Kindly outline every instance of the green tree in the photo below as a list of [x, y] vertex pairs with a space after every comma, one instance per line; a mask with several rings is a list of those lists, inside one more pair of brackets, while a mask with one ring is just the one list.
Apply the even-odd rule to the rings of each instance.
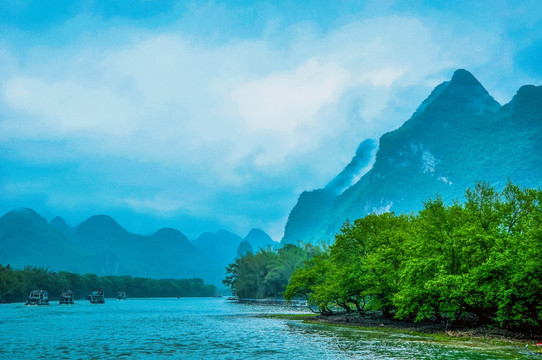
[[332, 303], [325, 291], [322, 291], [326, 279], [328, 267], [329, 254], [326, 252], [315, 256], [310, 259], [306, 260], [302, 266], [295, 269], [286, 288], [284, 296], [286, 300], [292, 300], [296, 298], [304, 298], [311, 307], [316, 307], [321, 314], [328, 314], [332, 313], [331, 307]]
[[232, 292], [240, 298], [250, 299], [275, 298], [281, 297], [290, 278], [296, 267], [300, 266], [304, 261], [318, 252], [317, 248], [310, 245], [306, 245], [302, 247], [290, 244], [288, 244], [277, 250], [267, 249], [263, 249], [254, 254], [249, 252], [243, 256], [238, 258], [226, 268], [226, 276], [222, 283], [232, 288]]

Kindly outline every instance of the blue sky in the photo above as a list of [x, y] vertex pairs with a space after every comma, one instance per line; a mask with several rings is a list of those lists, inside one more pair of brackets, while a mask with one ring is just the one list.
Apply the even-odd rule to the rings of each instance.
[[205, 231], [229, 230], [244, 236], [253, 226], [264, 229], [276, 240], [280, 240], [286, 219], [300, 192], [325, 186], [349, 162], [361, 141], [379, 136], [400, 126], [438, 83], [449, 79], [458, 67], [471, 71], [500, 103], [507, 103], [522, 84], [542, 84], [542, 4], [538, 1], [493, 1], [490, 6], [478, 1], [278, 1], [271, 4], [254, 1], [41, 1], [17, 1], [0, 3], [0, 213], [20, 207], [31, 207], [49, 219], [60, 214], [72, 227], [94, 214], [110, 214], [130, 231], [147, 234], [165, 226], [176, 227], [192, 238]]

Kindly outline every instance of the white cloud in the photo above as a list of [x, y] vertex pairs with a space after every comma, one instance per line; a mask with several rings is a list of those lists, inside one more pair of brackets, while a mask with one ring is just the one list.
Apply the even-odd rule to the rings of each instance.
[[[171, 199], [162, 198], [159, 188], [150, 193], [118, 197], [133, 208], [166, 211], [189, 209], [211, 213], [215, 202], [222, 202], [220, 194], [234, 188], [247, 187], [258, 197], [262, 176], [269, 182], [280, 181], [275, 190], [285, 192], [323, 186], [350, 160], [358, 144], [367, 137], [378, 138], [383, 132], [391, 130], [407, 119], [436, 82], [447, 79], [454, 67], [477, 66], [491, 58], [491, 49], [479, 48], [473, 57], [469, 40], [474, 37], [483, 48], [486, 33], [434, 37], [440, 26], [414, 18], [392, 16], [352, 22], [325, 32], [300, 31], [303, 27], [266, 33], [266, 38], [247, 40], [233, 39], [228, 43], [197, 42], [198, 38], [186, 36], [173, 28], [154, 31], [142, 30], [124, 42], [125, 30], [106, 29], [100, 36], [114, 39], [114, 45], [85, 47], [83, 43], [58, 49], [38, 48], [32, 50], [33, 58], [18, 59], [10, 54], [10, 73], [0, 73], [0, 100], [5, 116], [0, 119], [0, 139], [60, 141], [84, 162], [88, 159], [121, 159], [131, 164], [159, 164], [168, 169]], [[243, 207], [231, 204], [231, 219], [249, 219], [266, 215], [243, 214]], [[275, 229], [295, 200], [295, 195], [279, 216], [268, 220]], [[108, 168], [118, 178], [131, 176], [120, 169]], [[206, 207], [198, 203], [198, 191], [205, 195]]]
[[106, 133], [112, 136], [125, 136], [132, 130], [131, 121], [135, 116], [135, 104], [126, 99], [119, 93], [93, 82], [89, 83], [83, 79], [76, 81], [65, 80], [58, 82], [48, 82], [39, 78], [31, 78], [22, 76], [11, 78], [4, 83], [4, 94], [5, 104], [12, 109], [16, 109], [30, 118], [33, 123], [28, 125], [23, 128], [19, 127], [20, 136], [39, 137], [68, 137], [81, 132], [89, 132]]
[[350, 73], [337, 64], [321, 64], [317, 61], [312, 59], [297, 68], [293, 73], [272, 74], [262, 79], [239, 85], [233, 89], [231, 96], [238, 106], [240, 115], [246, 122], [251, 130], [273, 130], [289, 132], [293, 131], [302, 125], [306, 125], [314, 120], [324, 105], [333, 104], [338, 102], [341, 94], [350, 83]]
[[168, 213], [177, 211], [183, 208], [183, 202], [181, 201], [166, 197], [158, 196], [148, 199], [134, 198], [130, 198], [122, 199], [118, 202], [127, 204], [134, 209], [139, 212], [162, 213]]
[[[49, 54], [50, 64], [40, 64], [41, 73], [22, 72], [6, 79], [3, 84], [4, 103], [15, 113], [11, 123], [4, 122], [3, 129], [17, 132], [16, 136], [63, 138], [78, 145], [81, 137], [85, 139], [83, 152], [95, 152], [150, 161], [173, 161], [191, 165], [207, 162], [226, 178], [236, 176], [223, 173], [239, 161], [252, 155], [256, 165], [280, 164], [289, 156], [314, 152], [324, 143], [350, 129], [358, 119], [347, 119], [346, 101], [356, 96], [362, 98], [360, 113], [371, 132], [361, 135], [374, 136], [391, 128], [385, 117], [379, 118], [387, 109], [388, 100], [398, 89], [410, 86], [443, 69], [425, 65], [443, 62], [430, 37], [430, 31], [417, 20], [390, 16], [349, 24], [320, 36], [301, 33], [287, 41], [286, 48], [273, 47], [264, 41], [238, 40], [228, 44], [213, 46], [197, 43], [175, 32], [149, 33], [127, 42], [121, 47], [105, 48], [89, 56], [87, 49], [76, 48], [74, 54], [68, 47], [58, 60], [67, 68], [65, 73], [56, 68], [55, 58]], [[47, 75], [47, 67], [54, 68], [55, 79]]]
[[404, 72], [402, 69], [398, 69], [390, 66], [385, 67], [372, 71], [366, 73], [361, 76], [360, 81], [369, 80], [373, 85], [377, 86], [381, 86], [390, 87], [392, 84], [403, 76]]

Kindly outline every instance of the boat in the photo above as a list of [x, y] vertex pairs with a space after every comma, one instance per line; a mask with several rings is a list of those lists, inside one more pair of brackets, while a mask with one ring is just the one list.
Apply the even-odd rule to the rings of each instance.
[[117, 294], [117, 300], [126, 300], [126, 292], [124, 291], [119, 291]]
[[105, 301], [103, 289], [99, 288], [94, 288], [88, 298], [91, 304], [92, 303], [105, 303]]
[[48, 293], [47, 290], [39, 289], [31, 291], [29, 295], [25, 304], [26, 305], [49, 305], [48, 297]]
[[72, 290], [68, 289], [63, 289], [60, 295], [59, 304], [74, 304], [74, 293]]

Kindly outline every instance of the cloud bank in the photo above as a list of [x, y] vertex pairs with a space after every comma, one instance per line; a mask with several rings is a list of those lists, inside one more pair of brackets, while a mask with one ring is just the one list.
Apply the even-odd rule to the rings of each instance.
[[[0, 43], [0, 130], [2, 212], [17, 206], [30, 206], [46, 214], [63, 216], [75, 223], [96, 212], [119, 216], [120, 223], [137, 232], [151, 231], [156, 226], [175, 226], [193, 237], [206, 230], [222, 227], [244, 234], [252, 227], [261, 227], [279, 240], [289, 211], [301, 190], [322, 187], [348, 163], [361, 141], [378, 136], [399, 126], [439, 82], [447, 80], [456, 68], [468, 68], [507, 101], [520, 83], [535, 74], [520, 71], [497, 55], [512, 43], [504, 29], [496, 33], [492, 24], [441, 23], [448, 13], [429, 14], [394, 11], [336, 16], [336, 24], [322, 24], [260, 15], [264, 30], [243, 29], [221, 36], [195, 28], [191, 21], [204, 13], [221, 18], [220, 13], [232, 11], [221, 5], [212, 3], [187, 10], [177, 19], [174, 7], [156, 10], [168, 20], [153, 26], [136, 18], [129, 21], [78, 13], [68, 15], [65, 21], [44, 31], [42, 43], [37, 34], [4, 36]], [[501, 77], [492, 76], [498, 68]]]

